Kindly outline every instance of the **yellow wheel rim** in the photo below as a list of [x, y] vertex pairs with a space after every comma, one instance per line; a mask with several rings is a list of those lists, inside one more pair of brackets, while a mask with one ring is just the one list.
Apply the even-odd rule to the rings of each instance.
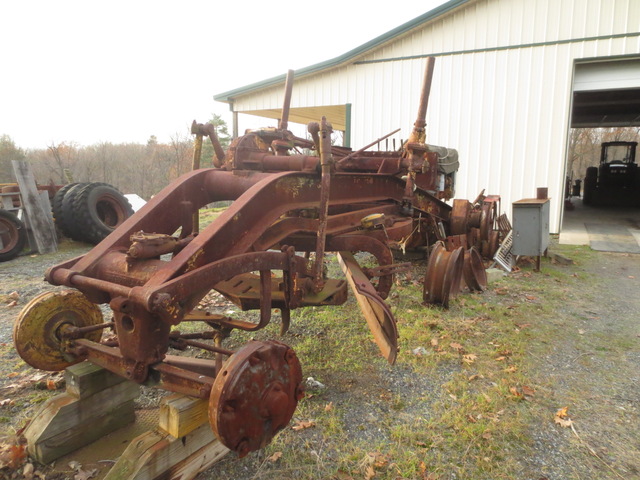
[[[99, 324], [103, 322], [102, 314], [98, 306], [90, 302], [81, 292], [73, 290], [65, 290], [44, 293], [35, 297], [22, 309], [15, 322], [13, 332], [14, 345], [19, 355], [26, 363], [35, 368], [48, 371], [60, 371], [68, 366], [83, 360], [66, 352], [66, 343], [62, 339], [60, 334], [63, 326], [68, 325], [82, 327]], [[84, 335], [87, 339], [98, 342], [102, 335], [102, 331], [98, 330]]]

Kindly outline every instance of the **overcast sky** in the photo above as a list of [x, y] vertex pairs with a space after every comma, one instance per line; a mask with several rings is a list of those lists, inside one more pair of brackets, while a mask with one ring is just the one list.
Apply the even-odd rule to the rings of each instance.
[[207, 122], [213, 113], [223, 114], [229, 123], [228, 105], [212, 101], [217, 94], [336, 57], [442, 4], [444, 0], [395, 0], [391, 2], [364, 2], [351, 0], [309, 2], [301, 0], [260, 1], [256, 0], [232, 1], [164, 1], [114, 0], [108, 1], [10, 0], [0, 2], [0, 43], [2, 67], [0, 71], [0, 135], [7, 134], [22, 148], [44, 148], [52, 143], [67, 142], [88, 145], [103, 141], [115, 143], [132, 142], [145, 143], [152, 134], [165, 143], [176, 131], [185, 134], [192, 120]]

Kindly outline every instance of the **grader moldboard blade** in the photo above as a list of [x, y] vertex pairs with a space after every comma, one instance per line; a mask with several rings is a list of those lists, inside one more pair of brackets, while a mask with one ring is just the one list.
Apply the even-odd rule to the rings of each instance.
[[[285, 85], [285, 99], [279, 127], [250, 131], [234, 140], [225, 153], [212, 127], [194, 123], [191, 130], [196, 136], [194, 168], [199, 166], [202, 138], [208, 135], [214, 146], [214, 168], [193, 170], [164, 189], [86, 255], [52, 267], [45, 274], [50, 284], [70, 287], [83, 301], [47, 296], [36, 299], [17, 317], [14, 339], [18, 352], [32, 367], [59, 369], [84, 358], [134, 382], [209, 400], [209, 419], [214, 432], [225, 446], [243, 456], [266, 445], [289, 422], [303, 393], [301, 367], [293, 349], [277, 341], [250, 342], [234, 352], [222, 345], [233, 330], [257, 331], [270, 325], [272, 309], [280, 309], [283, 334], [289, 326], [291, 310], [316, 305], [343, 305], [349, 283], [383, 356], [392, 364], [398, 354], [396, 322], [385, 300], [393, 284], [393, 275], [404, 267], [394, 262], [392, 249], [425, 248], [450, 234], [452, 209], [445, 201], [453, 198], [457, 152], [425, 144], [425, 118], [434, 60], [427, 60], [417, 120], [407, 142], [397, 151], [368, 151], [385, 137], [357, 151], [331, 144], [331, 124], [324, 118], [307, 126], [312, 141], [294, 136], [287, 128], [293, 76], [290, 71]], [[454, 224], [457, 233], [487, 244], [496, 204], [495, 199], [484, 197], [471, 206], [460, 204]], [[199, 309], [202, 299], [213, 289], [246, 310], [257, 310], [257, 321]], [[201, 232], [198, 223], [198, 209], [216, 201], [232, 201], [231, 205]], [[347, 280], [324, 277], [325, 254], [338, 253]], [[107, 303], [113, 312], [113, 321], [80, 321], [88, 307]], [[379, 267], [361, 269], [352, 253], [370, 253]], [[186, 358], [172, 353], [189, 348], [204, 350], [214, 358]], [[203, 330], [184, 333], [174, 328], [183, 322], [202, 325]], [[34, 345], [47, 345], [41, 354], [32, 354]], [[316, 155], [299, 153], [304, 149], [315, 151]], [[107, 329], [116, 335], [99, 337]]]
[[337, 254], [340, 265], [346, 277], [378, 346], [382, 354], [390, 364], [395, 363], [398, 350], [397, 344], [398, 334], [395, 319], [389, 307], [378, 294], [361, 268], [351, 253], [342, 251]]

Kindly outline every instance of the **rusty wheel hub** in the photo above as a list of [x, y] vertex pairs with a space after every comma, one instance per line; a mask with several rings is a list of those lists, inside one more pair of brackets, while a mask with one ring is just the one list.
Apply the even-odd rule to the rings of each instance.
[[229, 358], [216, 378], [211, 393], [209, 403], [209, 420], [213, 430], [221, 442], [242, 457], [250, 452], [264, 447], [270, 442], [277, 432], [287, 426], [303, 394], [301, 365], [293, 349], [282, 343], [275, 341], [255, 341], [248, 344]]

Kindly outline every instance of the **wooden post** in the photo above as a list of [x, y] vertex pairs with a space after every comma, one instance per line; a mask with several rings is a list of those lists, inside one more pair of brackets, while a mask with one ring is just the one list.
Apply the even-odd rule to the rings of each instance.
[[31, 228], [33, 233], [35, 242], [39, 253], [51, 253], [57, 251], [57, 242], [54, 224], [50, 206], [47, 208], [43, 207], [43, 203], [37, 189], [34, 177], [29, 164], [26, 162], [13, 160], [12, 163], [17, 182], [20, 188], [21, 199]]
[[133, 400], [139, 396], [140, 386], [88, 362], [84, 362], [67, 368], [65, 375], [67, 386], [66, 393], [57, 396], [44, 403], [24, 432], [29, 454], [41, 463], [49, 463], [96, 440], [109, 433], [135, 420]]
[[164, 398], [160, 409], [159, 428], [141, 435], [133, 440], [103, 480], [149, 480], [158, 479], [185, 480], [194, 478], [200, 472], [208, 468], [230, 451], [217, 440], [208, 422], [207, 412], [208, 404], [206, 400], [193, 398], [178, 394], [174, 394]]
[[176, 438], [181, 437], [187, 434], [204, 423], [208, 423], [208, 403], [206, 400], [189, 397], [179, 394], [174, 394], [166, 397], [162, 400], [159, 421], [159, 427]]

